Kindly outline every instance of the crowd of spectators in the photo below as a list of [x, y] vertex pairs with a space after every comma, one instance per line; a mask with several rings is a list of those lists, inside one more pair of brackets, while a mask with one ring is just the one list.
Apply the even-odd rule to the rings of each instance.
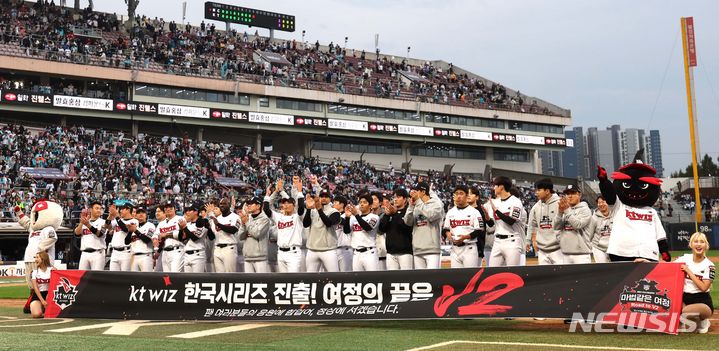
[[[221, 31], [203, 22], [198, 26], [182, 25], [162, 19], [139, 16], [132, 21], [130, 30], [126, 30], [117, 15], [94, 12], [89, 8], [78, 12], [43, 0], [33, 3], [26, 3], [21, 0], [0, 0], [3, 10], [0, 14], [0, 43], [19, 45], [27, 55], [53, 60], [128, 68], [163, 71], [169, 73], [228, 79], [243, 79], [259, 83], [346, 93], [496, 109], [506, 109], [537, 113], [553, 114], [548, 108], [539, 106], [536, 101], [528, 102], [519, 91], [511, 94], [501, 85], [460, 73], [451, 64], [444, 70], [430, 62], [412, 65], [404, 59], [349, 49], [333, 43], [323, 48], [318, 41], [313, 45], [292, 40], [277, 40], [235, 31]], [[257, 51], [273, 52], [282, 55], [290, 65], [258, 59]], [[400, 79], [401, 72], [410, 72], [415, 79]]]
[[[249, 146], [202, 142], [198, 143], [186, 137], [182, 138], [143, 135], [133, 138], [117, 131], [92, 130], [81, 127], [48, 127], [43, 130], [34, 130], [14, 125], [7, 125], [0, 129], [0, 198], [4, 217], [9, 218], [15, 205], [28, 209], [37, 198], [49, 198], [59, 202], [66, 210], [66, 218], [76, 218], [83, 207], [92, 200], [99, 200], [108, 206], [113, 200], [124, 199], [150, 207], [169, 200], [175, 201], [182, 206], [194, 200], [208, 200], [223, 196], [234, 197], [239, 201], [246, 197], [264, 194], [265, 188], [282, 177], [291, 185], [291, 176], [298, 175], [307, 181], [313, 174], [318, 177], [322, 185], [336, 194], [342, 194], [352, 198], [361, 190], [387, 192], [402, 186], [409, 187], [423, 177], [430, 179], [437, 193], [446, 205], [451, 204], [453, 188], [460, 183], [470, 183], [461, 176], [447, 176], [443, 173], [431, 170], [421, 176], [393, 169], [379, 169], [363, 161], [330, 160], [294, 155], [284, 155], [276, 157], [258, 156]], [[27, 173], [21, 172], [20, 167], [59, 168], [66, 178], [54, 180], [31, 178]], [[518, 188], [519, 193], [528, 208], [536, 201], [532, 188]], [[479, 187], [484, 199], [493, 195], [489, 183], [471, 182]], [[232, 178], [242, 183], [240, 187], [229, 187], [221, 185], [218, 177]]]

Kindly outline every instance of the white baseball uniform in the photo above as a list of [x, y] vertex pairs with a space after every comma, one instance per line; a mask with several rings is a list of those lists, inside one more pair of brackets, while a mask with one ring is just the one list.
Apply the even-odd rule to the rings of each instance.
[[[495, 225], [495, 234], [494, 241], [490, 257], [489, 265], [493, 267], [521, 265], [524, 254], [524, 225], [521, 221], [522, 218], [523, 206], [521, 202], [517, 197], [511, 195], [505, 199], [491, 199], [497, 210], [493, 213]], [[496, 213], [497, 211], [507, 217], [512, 219], [514, 223], [509, 223]]]
[[84, 225], [81, 228], [81, 254], [78, 269], [81, 270], [104, 270], [106, 254], [106, 237], [107, 231], [104, 227], [106, 220], [100, 217], [90, 222], [91, 227], [96, 229], [96, 230], [99, 235], [93, 233], [89, 228]]
[[379, 216], [373, 213], [369, 213], [365, 215], [356, 215], [345, 219], [344, 232], [351, 232], [351, 245], [354, 250], [353, 263], [353, 271], [375, 271], [379, 269], [379, 259], [376, 247], [376, 238], [379, 221]]
[[149, 222], [139, 224], [135, 232], [130, 233], [130, 250], [133, 256], [130, 270], [132, 271], [153, 272], [153, 260], [152, 256], [153, 252], [153, 247], [152, 238], [154, 235], [155, 229], [155, 225]]
[[345, 215], [341, 213], [341, 222], [335, 226], [335, 230], [337, 234], [337, 252], [339, 268], [341, 272], [351, 272], [352, 270], [354, 252], [351, 243], [351, 233], [344, 233], [343, 224], [345, 219]]
[[179, 216], [175, 216], [157, 224], [157, 232], [159, 236], [166, 233], [171, 233], [171, 236], [166, 238], [165, 241], [162, 254], [162, 267], [165, 272], [182, 272], [184, 269], [184, 244], [179, 239], [179, 229], [178, 221], [182, 218]]
[[[184, 249], [184, 272], [200, 273], [204, 273], [206, 266], [206, 252], [205, 252], [207, 237], [207, 228], [204, 227], [204, 220], [199, 220], [196, 222], [187, 222], [185, 229], [181, 229], [181, 233], [186, 240], [186, 243]], [[200, 222], [200, 226], [198, 226], [198, 222]]]
[[[468, 235], [477, 230], [483, 229], [484, 225], [480, 214], [478, 210], [468, 205], [464, 208], [454, 207], [449, 210], [445, 216], [444, 227], [450, 229], [451, 235], [453, 240], [457, 240], [464, 235]], [[452, 268], [477, 267], [480, 265], [476, 238], [471, 238], [463, 241], [459, 246], [453, 244], [450, 253]]]
[[277, 259], [279, 272], [301, 272], [301, 262], [303, 258], [301, 247], [302, 245], [302, 232], [303, 230], [302, 219], [296, 212], [288, 216], [278, 212], [272, 211], [272, 220], [277, 231], [277, 244], [278, 250]]
[[[110, 246], [112, 250], [110, 261], [110, 271], [129, 271], [133, 254], [130, 251], [130, 245], [125, 243], [125, 239], [128, 234], [126, 230], [127, 226], [133, 224], [136, 226], [139, 224], [137, 220], [133, 218], [128, 219], [113, 219], [111, 223], [113, 230]], [[122, 226], [120, 223], [121, 220]]]
[[237, 271], [238, 246], [239, 216], [233, 212], [229, 212], [228, 216], [222, 215], [216, 217], [221, 226], [216, 226], [213, 219], [214, 215], [211, 212], [209, 221], [211, 230], [215, 233], [215, 238], [214, 261], [215, 271], [221, 273], [229, 273]]

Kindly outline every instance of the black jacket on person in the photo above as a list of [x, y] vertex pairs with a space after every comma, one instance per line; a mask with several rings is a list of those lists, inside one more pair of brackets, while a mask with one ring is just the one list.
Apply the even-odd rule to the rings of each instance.
[[386, 237], [386, 249], [388, 254], [396, 255], [407, 254], [413, 254], [412, 237], [412, 226], [406, 225], [403, 219], [406, 212], [406, 208], [399, 210], [392, 216], [386, 214], [381, 218], [379, 226], [379, 231], [385, 233]]

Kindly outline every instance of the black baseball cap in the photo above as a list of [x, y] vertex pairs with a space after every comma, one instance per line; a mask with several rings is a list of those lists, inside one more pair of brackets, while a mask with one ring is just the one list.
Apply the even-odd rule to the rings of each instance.
[[146, 207], [142, 206], [139, 206], [138, 208], [137, 206], [136, 213], [147, 213], [147, 211]]
[[258, 204], [258, 205], [263, 203], [263, 200], [258, 197], [253, 197], [251, 198], [244, 203], [248, 205], [251, 204]]
[[413, 186], [411, 190], [415, 190], [429, 192], [429, 184], [425, 182], [419, 182]]
[[190, 206], [186, 207], [185, 211], [199, 211], [204, 208], [204, 204], [200, 201], [194, 201]]
[[409, 195], [406, 189], [402, 188], [399, 188], [394, 191], [394, 195], [397, 196], [406, 198], [410, 196]]
[[564, 194], [571, 193], [581, 193], [581, 191], [576, 185], [572, 185], [570, 184], [565, 188], [563, 192]]
[[331, 196], [330, 192], [327, 190], [321, 190], [319, 193], [319, 197], [326, 197], [330, 198]]

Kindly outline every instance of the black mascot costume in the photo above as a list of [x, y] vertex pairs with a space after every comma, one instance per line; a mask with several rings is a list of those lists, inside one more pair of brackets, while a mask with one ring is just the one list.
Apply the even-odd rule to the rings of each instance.
[[612, 174], [613, 182], [609, 181], [605, 169], [598, 165], [598, 176], [601, 193], [610, 207], [610, 216], [613, 221], [607, 252], [611, 261], [632, 261], [639, 259], [658, 262], [660, 255], [662, 260], [669, 262], [671, 258], [665, 232], [657, 212], [653, 207], [661, 193], [661, 179], [656, 178], [656, 170], [642, 161], [643, 149], [636, 153], [634, 162], [620, 168]]

